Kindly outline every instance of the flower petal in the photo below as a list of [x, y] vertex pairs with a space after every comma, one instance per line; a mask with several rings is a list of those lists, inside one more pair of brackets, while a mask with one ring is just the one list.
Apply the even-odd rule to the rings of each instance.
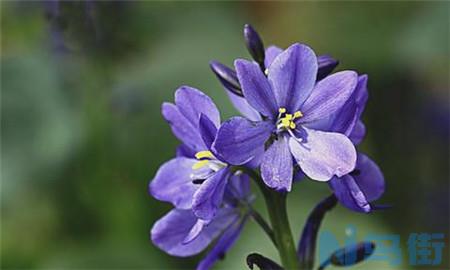
[[230, 172], [228, 168], [223, 168], [217, 172], [212, 176], [203, 182], [200, 187], [194, 195], [192, 205], [192, 209], [195, 215], [199, 218], [205, 220], [211, 220], [215, 216], [218, 209], [222, 203], [226, 184], [230, 175]]
[[155, 223], [151, 231], [151, 240], [155, 245], [169, 254], [175, 256], [182, 256], [180, 257], [191, 256], [197, 254], [203, 250], [226, 228], [234, 221], [237, 215], [235, 209], [227, 208], [229, 209], [221, 209], [216, 218], [207, 226], [203, 227], [201, 231], [194, 240], [186, 244], [184, 241], [191, 230], [198, 220], [190, 210], [175, 209], [171, 211]]
[[244, 164], [263, 151], [265, 142], [268, 140], [274, 127], [273, 123], [267, 121], [253, 122], [241, 117], [233, 117], [222, 124], [217, 133], [216, 139], [213, 144], [212, 148], [226, 161], [230, 164], [237, 165]]
[[233, 105], [241, 114], [243, 116], [252, 121], [262, 121], [261, 116], [258, 111], [253, 108], [247, 101], [246, 99], [230, 92], [227, 92], [230, 99]]
[[158, 170], [155, 176], [149, 186], [149, 191], [152, 196], [159, 200], [172, 203], [175, 207], [183, 209], [190, 209], [192, 204], [192, 199], [195, 192], [198, 188], [198, 185], [193, 184], [190, 176], [192, 172], [192, 167], [198, 160], [182, 157], [178, 157], [163, 164]]
[[385, 187], [385, 183], [383, 175], [380, 169], [375, 162], [365, 155], [359, 152], [355, 170], [352, 175], [359, 186], [369, 201], [373, 201], [377, 199], [384, 193]]
[[356, 145], [360, 144], [362, 141], [366, 133], [366, 128], [362, 121], [360, 119], [355, 125], [352, 131], [349, 136], [350, 140]]
[[339, 63], [340, 62], [327, 55], [321, 55], [317, 57], [318, 65], [317, 81], [318, 81], [324, 78], [330, 74]]
[[[325, 118], [309, 123], [305, 124], [306, 127], [313, 129], [325, 131], [341, 133], [347, 136], [351, 136], [350, 135], [356, 127], [357, 124], [365, 107], [367, 100], [367, 75], [359, 76], [357, 85], [351, 96], [340, 109], [335, 112], [331, 115]], [[365, 134], [363, 130], [363, 134], [359, 134], [360, 136]], [[360, 128], [361, 126], [357, 127]]]
[[335, 194], [341, 203], [348, 208], [355, 211], [368, 213], [373, 210], [369, 202], [376, 200], [384, 193], [385, 187], [384, 178], [379, 168], [372, 160], [362, 153], [358, 153], [357, 163], [354, 171], [347, 175], [340, 178], [334, 177], [329, 183]]
[[254, 156], [250, 161], [245, 163], [244, 165], [249, 168], [255, 169], [259, 167], [262, 161], [264, 155], [265, 149], [263, 148], [261, 148], [257, 150], [259, 151], [254, 151], [256, 152]]
[[179, 110], [177, 106], [171, 103], [166, 102], [162, 104], [162, 111], [163, 117], [169, 122], [172, 131], [174, 135], [188, 147], [196, 151], [196, 152], [207, 149], [206, 148], [200, 134], [197, 126], [195, 126], [189, 121], [186, 118]]
[[304, 116], [298, 121], [301, 123], [306, 123], [329, 117], [343, 106], [355, 89], [357, 82], [357, 74], [353, 71], [343, 71], [331, 75], [320, 81], [317, 84], [314, 88], [311, 94], [302, 106], [301, 110]]
[[287, 136], [280, 136], [277, 141], [276, 139], [265, 153], [263, 159], [261, 166], [261, 171], [262, 177], [266, 185], [270, 187], [279, 191], [291, 191], [293, 172], [293, 167], [292, 156], [289, 150], [288, 141]]
[[197, 219], [196, 223], [193, 225], [191, 229], [186, 236], [183, 241], [183, 244], [187, 244], [192, 241], [199, 236], [205, 226], [207, 226], [210, 222], [211, 224], [211, 220], [207, 220]]
[[357, 86], [355, 90], [355, 98], [357, 101], [358, 105], [364, 109], [368, 99], [368, 89], [367, 85], [368, 81], [368, 75], [364, 74], [358, 77], [358, 82]]
[[216, 106], [209, 96], [194, 88], [187, 86], [181, 86], [175, 93], [175, 102], [179, 110], [194, 127], [198, 127], [198, 122], [201, 114], [206, 115], [215, 125], [217, 128], [220, 124], [220, 114]]
[[241, 59], [235, 60], [235, 66], [238, 78], [241, 85], [244, 96], [250, 105], [259, 112], [264, 115], [268, 117], [274, 117], [278, 113], [278, 109], [275, 97], [270, 85], [269, 82], [260, 69], [257, 63]]
[[281, 53], [283, 52], [283, 49], [280, 48], [272, 45], [268, 47], [265, 52], [265, 67], [268, 68], [269, 68], [274, 59]]
[[340, 203], [346, 207], [352, 210], [359, 212], [367, 213], [371, 211], [371, 207], [366, 197], [356, 182], [354, 178], [350, 175], [346, 175], [340, 178], [334, 176], [329, 182], [329, 183]]
[[176, 157], [183, 157], [190, 158], [194, 158], [195, 156], [196, 151], [192, 149], [186, 145], [185, 144], [181, 144], [177, 147], [176, 152]]
[[299, 169], [295, 169], [295, 168], [294, 166], [294, 170], [293, 181], [295, 183], [300, 182], [306, 179], [306, 175]]
[[305, 134], [301, 143], [294, 138], [290, 138], [289, 144], [291, 152], [302, 170], [307, 176], [314, 180], [323, 181], [328, 181], [335, 175], [339, 177], [349, 173], [354, 169], [356, 161], [356, 152], [355, 148], [349, 139], [344, 135], [339, 133], [325, 132], [304, 128]]
[[226, 253], [232, 246], [235, 242], [239, 236], [245, 223], [246, 219], [237, 220], [231, 224], [231, 225], [222, 235], [214, 246], [208, 253], [200, 262], [197, 267], [197, 270], [207, 270], [211, 268], [217, 260], [224, 258]]
[[249, 199], [250, 195], [250, 179], [248, 175], [238, 171], [231, 176], [226, 187], [224, 201], [231, 205], [235, 205], [237, 200], [242, 201]]
[[314, 52], [308, 46], [299, 44], [293, 44], [291, 46], [276, 57], [270, 66], [268, 72], [268, 78], [273, 88], [273, 91], [277, 100], [278, 108], [284, 107], [289, 112], [293, 113], [298, 110], [308, 97], [313, 89], [315, 84], [318, 66], [317, 58]]
[[358, 77], [358, 82], [354, 91], [351, 96], [346, 102], [341, 109], [336, 112], [333, 116], [333, 122], [330, 131], [342, 133], [348, 136], [353, 130], [357, 122], [360, 118], [367, 102], [368, 97], [367, 84], [367, 75], [363, 75]]
[[213, 122], [205, 115], [201, 114], [199, 121], [199, 130], [206, 147], [210, 148], [215, 138], [217, 131], [217, 129]]
[[358, 111], [359, 109], [354, 99], [353, 100], [351, 96], [343, 106], [342, 108], [335, 113], [331, 119], [330, 127], [324, 130], [341, 133], [347, 136], [349, 136], [359, 118]]

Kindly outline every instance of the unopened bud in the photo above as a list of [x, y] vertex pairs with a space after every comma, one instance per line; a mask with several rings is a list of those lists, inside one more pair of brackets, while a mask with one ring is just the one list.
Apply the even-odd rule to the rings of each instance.
[[263, 43], [259, 35], [254, 29], [251, 25], [247, 24], [244, 27], [244, 35], [247, 48], [253, 59], [260, 65], [263, 70], [264, 66], [265, 52]]
[[210, 63], [210, 67], [224, 87], [229, 91], [239, 96], [243, 96], [240, 84], [237, 77], [236, 72], [230, 68], [216, 61], [211, 61]]

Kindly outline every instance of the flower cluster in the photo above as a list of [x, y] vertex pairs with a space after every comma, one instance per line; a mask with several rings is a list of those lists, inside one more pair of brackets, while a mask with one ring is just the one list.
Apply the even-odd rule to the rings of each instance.
[[[247, 24], [243, 30], [247, 46], [253, 60], [238, 59], [234, 61], [234, 70], [214, 61], [209, 65], [227, 91], [231, 101], [242, 116], [234, 117], [221, 123], [219, 111], [209, 96], [194, 88], [182, 85], [175, 93], [175, 102], [162, 104], [162, 114], [170, 125], [173, 133], [181, 142], [175, 158], [168, 161], [161, 166], [149, 186], [149, 192], [155, 198], [172, 204], [175, 208], [154, 224], [150, 238], [157, 247], [174, 256], [189, 256], [199, 253], [212, 244], [210, 251], [200, 263], [197, 269], [209, 269], [215, 261], [221, 258], [237, 238], [244, 224], [253, 213], [249, 176], [255, 175], [259, 185], [271, 192], [286, 194], [291, 191], [294, 182], [305, 177], [317, 181], [327, 182], [341, 204], [352, 210], [367, 213], [377, 208], [370, 203], [379, 198], [384, 191], [384, 178], [378, 166], [367, 156], [356, 151], [356, 147], [365, 136], [365, 126], [360, 119], [368, 98], [367, 83], [368, 77], [349, 70], [331, 73], [339, 62], [327, 55], [317, 56], [308, 45], [296, 43], [284, 50], [275, 46], [265, 49], [259, 35]], [[262, 226], [269, 226], [259, 220]]]

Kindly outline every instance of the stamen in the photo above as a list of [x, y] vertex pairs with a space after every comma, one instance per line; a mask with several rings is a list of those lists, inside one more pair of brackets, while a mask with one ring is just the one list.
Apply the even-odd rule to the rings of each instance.
[[301, 142], [304, 140], [301, 138], [296, 137], [294, 133], [293, 133], [291, 129], [286, 130], [288, 131], [288, 132], [291, 136], [291, 137], [295, 139], [296, 141]]
[[192, 166], [192, 169], [196, 170], [201, 168], [208, 164], [209, 162], [209, 160], [201, 160], [197, 162]]
[[285, 118], [282, 118], [281, 121], [282, 126], [288, 128], [290, 124], [290, 120]]
[[[294, 121], [295, 119], [303, 117], [303, 114], [299, 111], [297, 111], [293, 114], [285, 113], [287, 112], [286, 108], [282, 107], [278, 110], [279, 112], [277, 124], [277, 128], [280, 129], [284, 128], [285, 129], [295, 129], [296, 127], [296, 125]], [[280, 117], [283, 115], [284, 113], [284, 117]]]
[[296, 111], [294, 114], [294, 120], [295, 118], [299, 118], [303, 117], [303, 115], [300, 111]]
[[210, 169], [216, 172], [220, 170], [223, 167], [227, 165], [219, 161], [215, 160], [211, 162], [208, 165]]
[[196, 159], [197, 159], [201, 160], [199, 159], [209, 158], [213, 158], [214, 156], [211, 151], [200, 151], [195, 154]]

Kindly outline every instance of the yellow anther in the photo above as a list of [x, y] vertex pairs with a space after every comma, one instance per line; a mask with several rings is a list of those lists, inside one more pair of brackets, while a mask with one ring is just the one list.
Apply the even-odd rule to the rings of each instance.
[[267, 69], [265, 69], [264, 72], [265, 75], [267, 76], [269, 72], [269, 70]]
[[300, 111], [296, 111], [294, 114], [294, 119], [297, 118], [303, 117], [303, 115]]
[[213, 158], [214, 156], [211, 151], [200, 151], [195, 154], [196, 159], [209, 158]]
[[[295, 119], [303, 117], [303, 114], [299, 111], [297, 111], [293, 114], [285, 113], [287, 112], [286, 108], [280, 107], [282, 108], [279, 108], [278, 125], [279, 128], [282, 127], [286, 129], [295, 129], [296, 127], [296, 125], [294, 121]], [[284, 113], [284, 117], [280, 117], [283, 115]]]
[[192, 166], [192, 169], [197, 170], [195, 169], [199, 169], [203, 167], [210, 162], [208, 161], [210, 160], [201, 160], [197, 162]]
[[285, 128], [286, 126], [286, 128], [290, 126], [291, 121], [285, 118], [283, 118], [281, 119], [281, 123]]

